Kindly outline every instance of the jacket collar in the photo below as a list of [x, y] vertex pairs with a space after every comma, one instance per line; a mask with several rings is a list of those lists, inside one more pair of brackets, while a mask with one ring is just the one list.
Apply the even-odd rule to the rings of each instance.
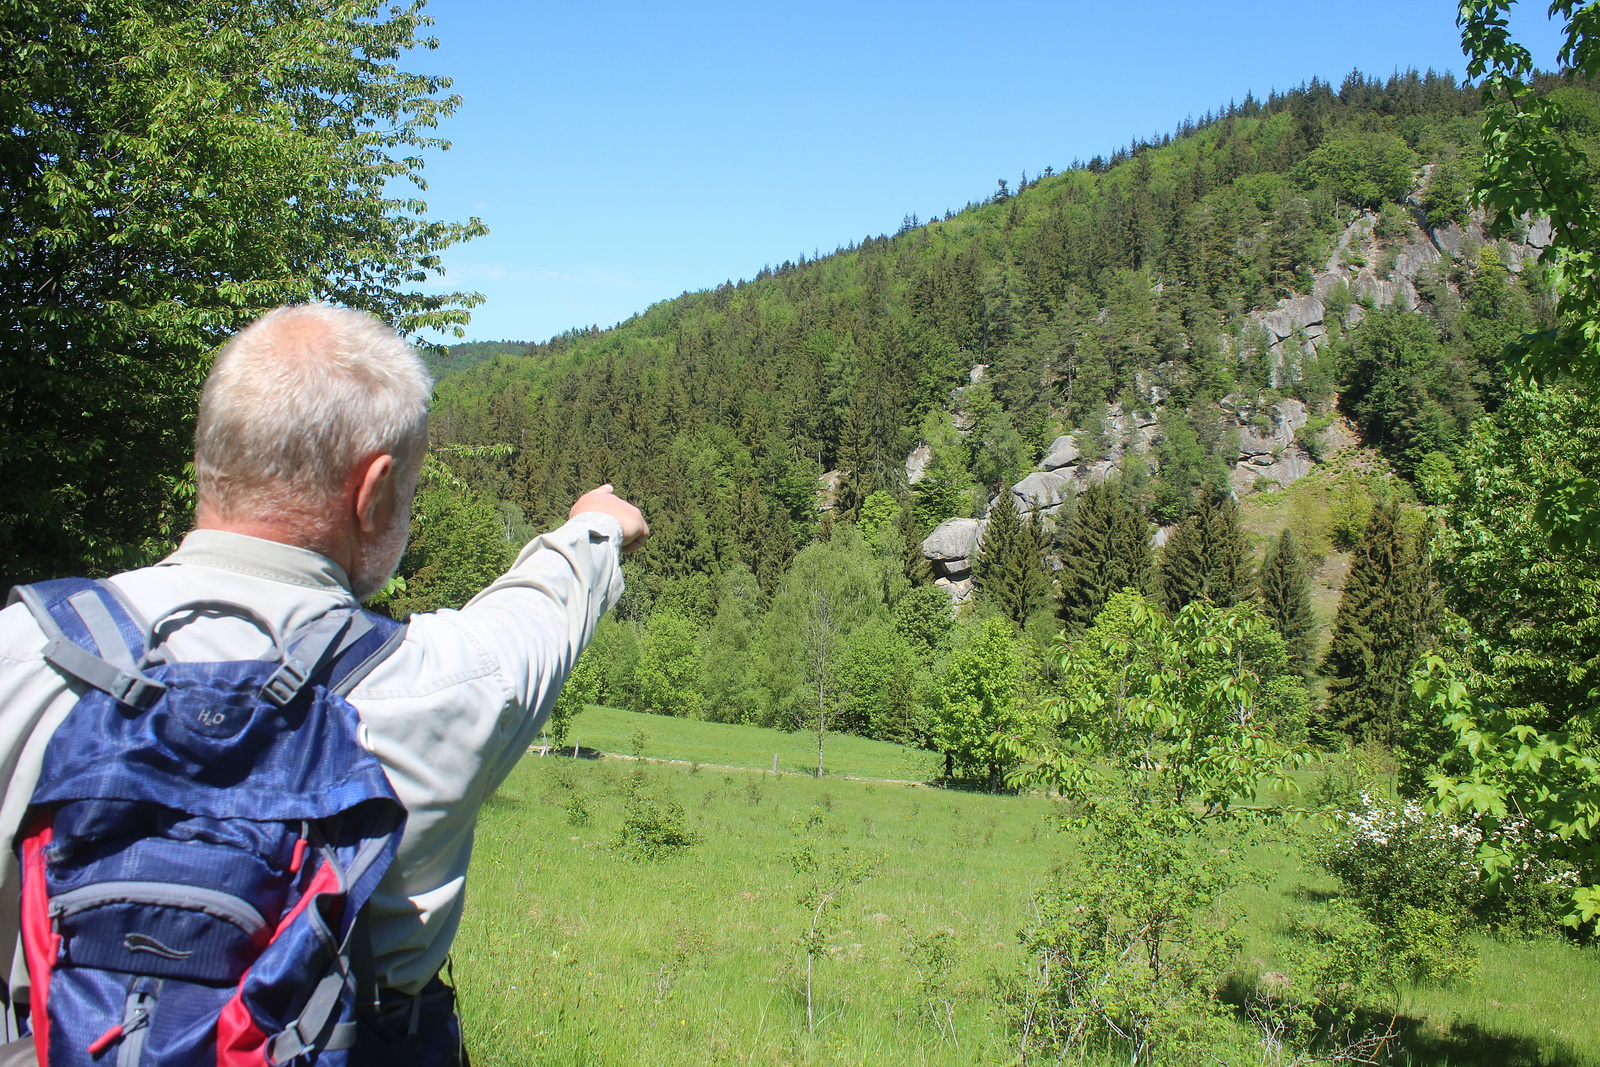
[[232, 532], [210, 529], [201, 529], [190, 532], [175, 552], [158, 565], [200, 565], [315, 589], [350, 594], [349, 576], [338, 563], [310, 549]]

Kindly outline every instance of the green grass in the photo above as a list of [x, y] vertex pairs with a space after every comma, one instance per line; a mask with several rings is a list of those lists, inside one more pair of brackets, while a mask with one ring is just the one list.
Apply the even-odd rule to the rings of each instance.
[[[792, 732], [675, 718], [591, 705], [573, 718], [567, 742], [611, 754], [632, 754], [636, 735], [642, 735], [641, 754], [646, 758], [771, 771], [776, 755], [780, 772], [814, 776], [817, 768], [817, 741], [815, 732]], [[943, 767], [937, 755], [921, 750], [840, 733], [827, 735], [824, 746], [824, 764], [826, 775], [923, 782], [933, 779]]]
[[[1002, 797], [894, 783], [770, 773], [771, 755], [803, 768], [801, 739], [768, 731], [590, 709], [573, 727], [585, 746], [626, 752], [642, 725], [643, 755], [691, 762], [638, 764], [624, 759], [528, 758], [490, 802], [479, 827], [467, 910], [454, 954], [472, 1058], [481, 1065], [1006, 1064], [1015, 1062], [1015, 1037], [996, 995], [997, 981], [1023, 965], [1015, 934], [1028, 921], [1031, 895], [1072, 846], [1045, 818], [1055, 804], [1041, 796]], [[1600, 988], [1600, 953], [1556, 943], [1503, 944], [1483, 939], [1479, 975], [1454, 989], [1411, 989], [1398, 1006], [1407, 1047], [1392, 1062], [1416, 1065], [1600, 1066], [1600, 1031], [1591, 1002]], [[1275, 828], [1239, 858], [1259, 879], [1236, 890], [1230, 903], [1243, 911], [1241, 974], [1281, 969], [1288, 915], [1333, 888], [1323, 874], [1306, 869], [1297, 843], [1305, 823]], [[789, 857], [799, 845], [878, 858], [877, 876], [846, 892], [826, 958], [816, 964], [817, 1031], [806, 1032], [800, 935], [809, 921], [797, 898], [803, 880]], [[657, 862], [633, 862], [614, 848], [633, 776], [642, 775], [644, 792], [675, 798], [699, 844]], [[840, 737], [840, 764], [858, 772], [877, 767], [898, 778], [898, 749]], [[950, 967], [940, 983], [917, 971], [909, 954], [915, 941], [941, 930], [951, 931]], [[1220, 1063], [1263, 1063], [1247, 1043]]]
[[[551, 757], [526, 760], [490, 804], [479, 828], [468, 910], [454, 953], [473, 1059], [478, 1064], [902, 1063], [958, 1065], [1004, 1061], [1009, 1035], [992, 1021], [991, 973], [1019, 966], [1015, 933], [1024, 920], [1030, 891], [1064, 844], [1044, 822], [1050, 801], [846, 780]], [[800, 880], [788, 856], [801, 842], [879, 856], [881, 873], [845, 895], [829, 958], [817, 964], [818, 1032], [805, 1032], [799, 937], [809, 918], [796, 899]], [[625, 780], [639, 768], [683, 805], [702, 842], [683, 854], [653, 863], [634, 863], [611, 848], [621, 821]], [[940, 1035], [906, 955], [913, 938], [952, 929], [958, 949], [947, 983], [957, 1036]], [[587, 824], [573, 825], [565, 813], [587, 808]]]

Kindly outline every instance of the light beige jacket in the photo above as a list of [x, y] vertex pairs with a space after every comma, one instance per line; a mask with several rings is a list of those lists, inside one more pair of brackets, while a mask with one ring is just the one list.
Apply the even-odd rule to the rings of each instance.
[[[404, 643], [359, 684], [350, 697], [362, 720], [362, 743], [377, 755], [409, 816], [397, 859], [374, 895], [371, 912], [375, 962], [381, 984], [414, 993], [439, 969], [450, 948], [464, 905], [464, 884], [480, 807], [529, 747], [599, 619], [624, 591], [620, 568], [621, 526], [612, 516], [587, 512], [529, 543], [509, 570], [463, 608], [413, 616]], [[236, 534], [201, 529], [161, 564], [110, 579], [152, 623], [182, 602], [203, 598], [238, 602], [263, 615], [281, 635], [353, 600], [343, 568], [316, 552]], [[44, 637], [22, 604], [0, 611], [0, 839], [0, 946], [16, 945], [18, 879], [12, 843], [36, 783], [45, 746], [82, 691], [41, 659]], [[242, 619], [206, 617], [179, 627], [166, 644], [178, 660], [250, 659], [270, 650], [269, 638]], [[13, 990], [25, 984], [25, 972], [12, 965]]]

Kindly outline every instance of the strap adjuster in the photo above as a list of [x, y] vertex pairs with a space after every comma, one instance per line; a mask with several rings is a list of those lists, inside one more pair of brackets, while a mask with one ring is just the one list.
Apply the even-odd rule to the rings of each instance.
[[261, 689], [261, 696], [281, 708], [287, 706], [298, 694], [309, 677], [310, 670], [296, 658], [291, 657], [285, 661]]
[[165, 690], [165, 685], [142, 675], [124, 673], [119, 675], [115, 686], [110, 690], [110, 694], [121, 703], [142, 710], [148, 708]]

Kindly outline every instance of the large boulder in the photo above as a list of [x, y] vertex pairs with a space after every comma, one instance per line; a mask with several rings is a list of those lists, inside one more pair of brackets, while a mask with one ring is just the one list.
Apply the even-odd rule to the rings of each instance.
[[1076, 465], [1080, 458], [1080, 453], [1075, 435], [1058, 435], [1038, 465], [1043, 471], [1053, 471], [1063, 467]]
[[1105, 459], [1079, 469], [1079, 477], [1087, 484], [1092, 485], [1106, 481], [1116, 473], [1118, 466], [1117, 462], [1110, 459]]
[[963, 577], [970, 572], [969, 560], [981, 537], [982, 524], [979, 520], [967, 518], [952, 518], [946, 520], [933, 530], [922, 543], [922, 552], [939, 575], [946, 577]]
[[1015, 499], [1018, 511], [1024, 514], [1056, 507], [1064, 501], [1073, 479], [1065, 475], [1047, 472], [1035, 472], [1027, 476], [1010, 488]]
[[1248, 425], [1239, 429], [1239, 461], [1255, 462], [1257, 458], [1264, 455], [1269, 457], [1282, 447], [1282, 442], [1274, 435], [1263, 433]]

